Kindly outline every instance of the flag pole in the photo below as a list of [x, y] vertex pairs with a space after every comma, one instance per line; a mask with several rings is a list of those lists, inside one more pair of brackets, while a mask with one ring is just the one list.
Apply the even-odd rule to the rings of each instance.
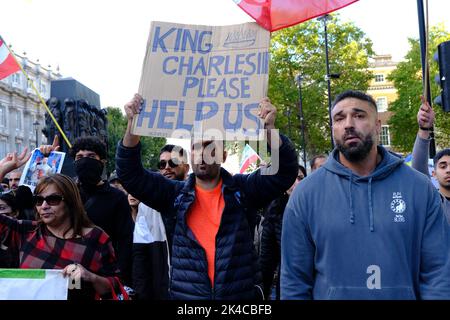
[[428, 0], [425, 0], [425, 8], [424, 12], [425, 18], [425, 60], [424, 81], [424, 92], [423, 96], [428, 98], [428, 90], [432, 90], [430, 89], [429, 76], [429, 52], [428, 54], [429, 48], [429, 21], [428, 16], [429, 18], [428, 11]]
[[[427, 33], [428, 27], [428, 23], [425, 26], [424, 5], [423, 0], [417, 0], [418, 19], [419, 27], [420, 44], [422, 69], [423, 89], [424, 98], [432, 107], [430, 86], [429, 77], [429, 72], [427, 55], [428, 47], [428, 39], [429, 35]], [[436, 148], [434, 134], [434, 128], [430, 132], [430, 146], [429, 151], [431, 159], [436, 155]], [[426, 0], [427, 10], [427, 17], [428, 15], [428, 0]], [[426, 21], [428, 22], [428, 16]]]
[[28, 83], [30, 83], [34, 91], [38, 97], [41, 103], [45, 108], [58, 130], [61, 134], [64, 140], [70, 149], [72, 146], [67, 137], [57, 122], [49, 108], [36, 88], [33, 82], [30, 78], [17, 59], [15, 55], [11, 50], [2, 37], [0, 35], [0, 40], [4, 43], [6, 47], [11, 54], [14, 59], [22, 72], [26, 78]]

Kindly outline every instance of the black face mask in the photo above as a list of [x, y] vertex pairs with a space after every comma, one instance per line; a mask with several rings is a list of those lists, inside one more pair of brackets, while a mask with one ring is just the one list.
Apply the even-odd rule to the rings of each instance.
[[103, 162], [99, 161], [99, 160], [87, 157], [82, 158], [74, 162], [75, 171], [81, 184], [87, 187], [92, 186], [96, 186], [101, 180], [101, 175], [103, 171], [103, 166], [104, 168]]

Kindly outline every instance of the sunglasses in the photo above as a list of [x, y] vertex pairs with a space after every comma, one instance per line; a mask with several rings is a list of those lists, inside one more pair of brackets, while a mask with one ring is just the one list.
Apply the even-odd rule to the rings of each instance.
[[37, 195], [33, 196], [33, 199], [36, 206], [42, 206], [43, 202], [45, 201], [48, 205], [52, 206], [56, 206], [60, 204], [64, 199], [63, 195], [53, 194], [46, 197], [44, 197]]
[[164, 160], [160, 160], [159, 165], [159, 169], [162, 170], [166, 168], [167, 164], [169, 164], [170, 168], [174, 168], [178, 166], [178, 164], [174, 163], [171, 158], [169, 161]]

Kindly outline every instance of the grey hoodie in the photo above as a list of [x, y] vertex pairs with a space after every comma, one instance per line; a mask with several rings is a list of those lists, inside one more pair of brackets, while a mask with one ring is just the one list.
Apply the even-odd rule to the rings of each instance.
[[449, 251], [446, 222], [443, 215], [438, 192], [426, 177], [405, 165], [402, 159], [378, 146], [382, 159], [370, 176], [360, 177], [338, 162], [338, 150], [334, 151], [324, 166], [304, 180], [294, 191], [290, 198], [284, 216], [282, 238], [281, 299], [450, 299], [450, 283], [448, 263]]

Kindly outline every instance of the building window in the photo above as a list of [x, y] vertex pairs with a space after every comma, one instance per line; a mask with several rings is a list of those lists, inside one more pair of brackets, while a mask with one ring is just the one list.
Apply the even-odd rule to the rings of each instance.
[[28, 130], [29, 134], [31, 135], [33, 133], [32, 122], [32, 116], [30, 115], [26, 115], [24, 116], [25, 124], [25, 130], [29, 129]]
[[17, 152], [18, 153], [22, 152], [22, 143], [20, 142], [16, 142], [15, 147], [15, 148]]
[[386, 97], [378, 97], [376, 100], [377, 108], [378, 112], [386, 112], [388, 110], [388, 106], [387, 99]]
[[40, 93], [45, 96], [47, 93], [47, 88], [46, 84], [41, 82], [40, 85]]
[[0, 106], [0, 127], [5, 127], [6, 125], [6, 110], [5, 106]]
[[0, 157], [3, 159], [6, 155], [6, 140], [0, 140]]
[[20, 87], [21, 83], [20, 73], [16, 73], [12, 75], [12, 82], [14, 86], [19, 87]]
[[16, 129], [17, 131], [21, 131], [22, 129], [22, 116], [21, 112], [17, 110], [15, 114], [16, 114]]
[[29, 80], [27, 82], [27, 92], [30, 93], [34, 93], [34, 91], [31, 83], [35, 84], [35, 79], [33, 77], [29, 76]]
[[390, 142], [389, 127], [388, 125], [384, 125], [382, 126], [381, 127], [380, 140], [380, 144], [384, 146], [390, 146]]
[[384, 82], [385, 80], [384, 74], [376, 74], [375, 77], [375, 82]]

